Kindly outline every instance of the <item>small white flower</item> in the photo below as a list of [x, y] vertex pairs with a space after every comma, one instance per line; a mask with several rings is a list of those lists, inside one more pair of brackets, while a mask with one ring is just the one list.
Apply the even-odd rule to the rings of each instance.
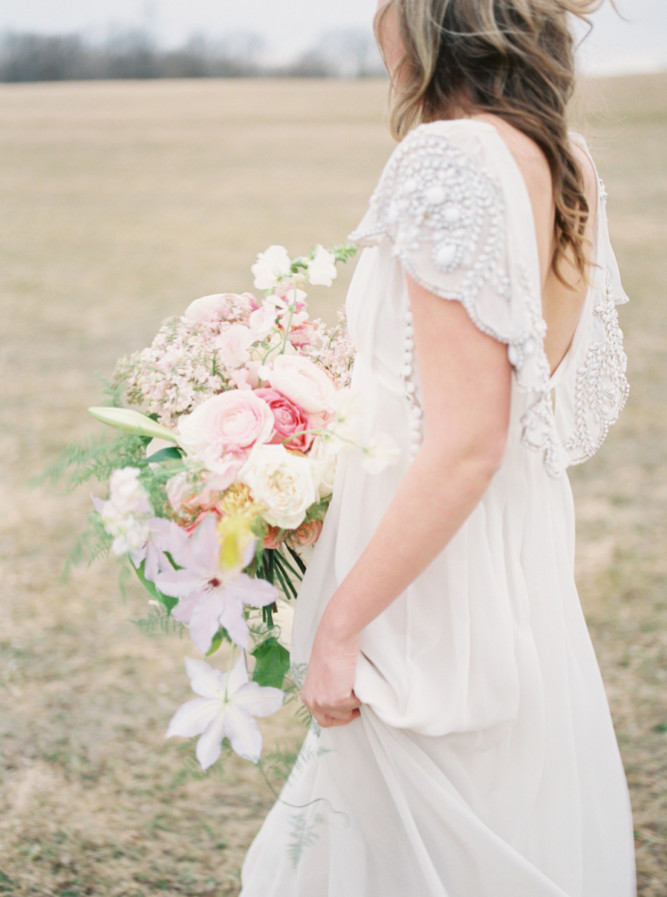
[[378, 474], [388, 467], [396, 463], [399, 457], [399, 449], [397, 443], [392, 437], [385, 433], [380, 433], [363, 447], [363, 459], [362, 463], [365, 470], [371, 474]]
[[341, 440], [354, 443], [358, 443], [361, 439], [361, 432], [363, 420], [363, 408], [361, 395], [357, 392], [347, 389], [341, 389], [336, 391], [330, 406], [333, 412], [333, 418], [326, 429]]
[[[283, 317], [291, 310], [298, 310], [302, 311], [307, 299], [307, 293], [295, 286], [283, 292], [281, 295], [274, 294], [268, 298], [274, 303], [278, 313]], [[307, 312], [305, 317], [308, 317]]]
[[262, 737], [254, 717], [266, 716], [277, 711], [283, 703], [284, 693], [279, 689], [261, 686], [249, 680], [243, 654], [226, 675], [203, 661], [187, 658], [185, 662], [193, 691], [200, 697], [186, 703], [176, 712], [169, 725], [166, 737], [177, 735], [185, 737], [200, 736], [196, 748], [196, 756], [203, 769], [210, 767], [219, 757], [223, 739], [228, 738], [234, 751], [242, 757], [254, 763], [258, 763], [262, 746]]
[[275, 301], [271, 299], [266, 299], [262, 304], [262, 306], [251, 313], [249, 320], [249, 325], [252, 336], [253, 342], [266, 339], [276, 324], [277, 310]]
[[146, 491], [139, 481], [141, 471], [133, 466], [114, 470], [110, 478], [110, 493], [109, 502], [113, 507], [113, 511], [108, 512], [111, 514], [115, 512], [120, 515], [152, 514], [152, 509]]
[[256, 263], [250, 268], [254, 278], [254, 285], [256, 289], [265, 290], [271, 290], [276, 286], [281, 278], [289, 275], [291, 267], [291, 260], [285, 247], [278, 245], [272, 245], [265, 252], [258, 255]]
[[113, 538], [112, 551], [118, 556], [125, 554], [135, 555], [141, 552], [150, 536], [150, 529], [146, 522], [130, 514], [120, 514], [112, 502], [106, 502], [101, 514], [105, 529]]
[[286, 529], [296, 529], [304, 520], [309, 507], [318, 501], [319, 468], [308, 457], [287, 451], [283, 445], [257, 445], [239, 475], [239, 479], [249, 487], [255, 500], [268, 508], [263, 517], [271, 525]]
[[309, 282], [313, 285], [331, 286], [334, 280], [337, 276], [335, 257], [322, 246], [318, 244], [315, 249], [313, 258], [308, 261], [308, 276]]
[[215, 347], [222, 357], [225, 367], [232, 369], [240, 367], [250, 360], [248, 349], [254, 340], [253, 335], [249, 327], [239, 323], [233, 323], [221, 332], [215, 343]]
[[318, 495], [321, 500], [332, 494], [335, 474], [339, 452], [345, 445], [338, 439], [326, 439], [319, 437], [314, 440], [308, 458], [317, 465], [318, 475]]

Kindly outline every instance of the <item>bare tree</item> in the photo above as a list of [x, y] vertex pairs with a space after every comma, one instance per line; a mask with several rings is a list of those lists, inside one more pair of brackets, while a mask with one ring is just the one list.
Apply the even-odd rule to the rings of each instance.
[[358, 78], [378, 75], [384, 72], [382, 61], [374, 41], [367, 31], [360, 29], [342, 29], [324, 33], [317, 44], [286, 69], [286, 73], [297, 76]]

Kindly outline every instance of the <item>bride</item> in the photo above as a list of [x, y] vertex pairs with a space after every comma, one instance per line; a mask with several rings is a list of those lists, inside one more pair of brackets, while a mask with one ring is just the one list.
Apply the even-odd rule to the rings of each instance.
[[574, 518], [566, 468], [595, 454], [626, 399], [625, 358], [615, 305], [626, 301], [608, 236], [604, 190], [583, 139], [567, 130], [566, 107], [573, 87], [573, 42], [568, 23], [602, 5], [592, 0], [387, 0], [379, 5], [375, 28], [392, 84], [392, 127], [398, 142], [353, 239], [365, 248], [347, 298], [349, 327], [357, 352], [352, 386], [362, 397], [368, 433], [390, 431], [400, 447], [400, 462], [380, 476], [368, 476], [353, 455], [341, 461], [329, 512], [297, 602], [292, 657], [308, 667], [302, 695], [315, 720], [288, 783], [248, 853], [243, 870], [243, 897], [629, 897], [635, 893], [632, 824], [626, 784], [602, 683], [573, 580]]

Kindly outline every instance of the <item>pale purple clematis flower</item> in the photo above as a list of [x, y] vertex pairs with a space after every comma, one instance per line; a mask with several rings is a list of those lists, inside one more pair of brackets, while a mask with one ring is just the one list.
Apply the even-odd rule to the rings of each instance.
[[280, 689], [260, 686], [249, 680], [243, 654], [226, 675], [203, 661], [187, 658], [185, 662], [193, 691], [200, 697], [186, 703], [176, 713], [170, 722], [166, 737], [177, 735], [185, 737], [201, 736], [197, 742], [196, 756], [203, 769], [207, 769], [219, 758], [223, 739], [228, 738], [234, 751], [242, 757], [257, 764], [261, 753], [262, 737], [254, 717], [266, 716], [278, 710], [283, 702], [284, 694]]
[[[210, 649], [213, 638], [222, 625], [233, 641], [245, 649], [249, 643], [249, 631], [242, 611], [245, 604], [261, 607], [275, 602], [279, 591], [265, 580], [252, 578], [236, 570], [222, 570], [220, 562], [220, 548], [215, 517], [211, 516], [202, 523], [188, 540], [174, 546], [170, 556], [181, 569], [163, 572], [156, 577], [155, 584], [162, 593], [179, 598], [179, 602], [172, 612], [174, 619], [189, 625], [191, 637], [199, 650], [204, 654]], [[247, 547], [241, 566], [249, 564], [254, 547], [252, 540]]]

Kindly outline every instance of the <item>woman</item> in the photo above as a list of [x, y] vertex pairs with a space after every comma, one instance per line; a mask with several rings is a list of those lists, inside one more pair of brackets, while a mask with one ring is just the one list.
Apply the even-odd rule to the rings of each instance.
[[635, 892], [631, 812], [605, 694], [573, 582], [573, 513], [566, 467], [594, 454], [626, 401], [625, 359], [615, 306], [625, 300], [608, 236], [603, 192], [584, 143], [567, 132], [565, 110], [572, 88], [573, 50], [568, 14], [583, 16], [601, 3], [570, 0], [388, 0], [377, 10], [376, 31], [392, 81], [392, 123], [400, 143], [390, 158], [362, 223], [352, 238], [365, 246], [347, 300], [349, 327], [358, 352], [352, 385], [362, 394], [368, 432], [391, 431], [402, 451], [399, 463], [381, 476], [369, 477], [352, 457], [339, 466], [332, 504], [298, 601], [292, 655], [308, 668], [302, 695], [316, 721], [289, 781], [247, 856], [242, 897], [631, 897]]

